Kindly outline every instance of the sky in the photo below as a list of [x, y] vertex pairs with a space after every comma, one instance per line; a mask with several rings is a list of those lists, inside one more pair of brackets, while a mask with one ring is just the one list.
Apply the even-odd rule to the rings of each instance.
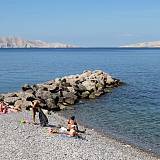
[[153, 41], [160, 40], [160, 0], [0, 0], [0, 37], [13, 36], [20, 37], [26, 39], [30, 39], [35, 40], [39, 39], [44, 41], [53, 42], [60, 42], [64, 43], [71, 44], [83, 47], [113, 47], [140, 42], [149, 41]]

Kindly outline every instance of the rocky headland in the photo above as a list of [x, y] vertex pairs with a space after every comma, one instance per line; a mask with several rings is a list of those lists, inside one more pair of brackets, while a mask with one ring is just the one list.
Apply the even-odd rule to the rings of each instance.
[[39, 40], [27, 40], [15, 37], [3, 37], [5, 38], [0, 38], [0, 48], [74, 48], [75, 46], [67, 44], [61, 43], [50, 43]]
[[26, 109], [31, 107], [32, 103], [35, 99], [39, 100], [41, 108], [54, 111], [57, 110], [65, 109], [68, 105], [73, 105], [79, 101], [79, 100], [84, 98], [93, 99], [102, 95], [106, 93], [111, 92], [112, 88], [113, 88], [117, 87], [123, 83], [120, 80], [113, 78], [107, 73], [104, 72], [100, 70], [91, 71], [89, 70], [85, 71], [81, 74], [67, 76], [59, 78], [40, 84], [36, 84], [32, 85], [26, 84], [22, 86], [22, 90], [17, 92], [12, 93], [2, 94], [0, 96], [0, 100], [1, 100], [7, 103], [13, 108], [17, 109], [18, 110], [22, 110], [23, 108], [27, 108]]

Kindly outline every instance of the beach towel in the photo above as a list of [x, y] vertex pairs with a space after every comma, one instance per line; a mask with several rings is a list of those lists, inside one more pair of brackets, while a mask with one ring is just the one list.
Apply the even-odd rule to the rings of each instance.
[[43, 127], [47, 126], [48, 122], [48, 118], [47, 117], [43, 112], [40, 107], [38, 111], [39, 111], [39, 117], [40, 125]]

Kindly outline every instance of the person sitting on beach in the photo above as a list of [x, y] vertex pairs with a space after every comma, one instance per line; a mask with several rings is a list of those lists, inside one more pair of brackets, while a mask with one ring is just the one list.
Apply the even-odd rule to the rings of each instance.
[[45, 115], [40, 107], [40, 101], [39, 100], [35, 100], [32, 102], [32, 106], [33, 118], [32, 116], [33, 120], [33, 123], [36, 124], [35, 120], [36, 112], [39, 112], [39, 115], [40, 125], [43, 127], [48, 125], [48, 119], [46, 115]]
[[67, 130], [70, 131], [71, 130], [73, 125], [75, 126], [75, 130], [78, 131], [78, 127], [77, 123], [75, 119], [75, 116], [71, 116], [67, 121]]
[[78, 137], [79, 136], [77, 130], [77, 125], [71, 125], [70, 128], [70, 132], [69, 130], [68, 135], [72, 137], [76, 137], [77, 136]]
[[5, 102], [1, 101], [3, 102], [0, 102], [0, 113], [3, 113], [4, 114], [8, 112], [8, 106]]
[[73, 125], [74, 125], [75, 129], [75, 131], [81, 133], [85, 133], [86, 131], [86, 129], [82, 130], [79, 130], [78, 125], [75, 119], [75, 116], [71, 116], [67, 121], [67, 131], [70, 131], [71, 130]]

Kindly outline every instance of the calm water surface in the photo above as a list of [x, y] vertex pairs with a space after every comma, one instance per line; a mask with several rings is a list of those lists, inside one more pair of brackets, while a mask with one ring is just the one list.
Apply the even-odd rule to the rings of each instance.
[[126, 83], [126, 85], [116, 89], [110, 94], [105, 95], [95, 100], [87, 101], [81, 101], [79, 104], [75, 105], [73, 110], [64, 111], [62, 114], [68, 116], [73, 114], [77, 116], [77, 119], [88, 126], [112, 135], [115, 137], [136, 145], [142, 148], [150, 150], [160, 155], [160, 49], [0, 49], [0, 93], [9, 92], [20, 90], [20, 87], [25, 83], [33, 84], [42, 82], [66, 75], [82, 73], [83, 70], [92, 69], [90, 70], [100, 69], [110, 73], [112, 76], [120, 79]]

